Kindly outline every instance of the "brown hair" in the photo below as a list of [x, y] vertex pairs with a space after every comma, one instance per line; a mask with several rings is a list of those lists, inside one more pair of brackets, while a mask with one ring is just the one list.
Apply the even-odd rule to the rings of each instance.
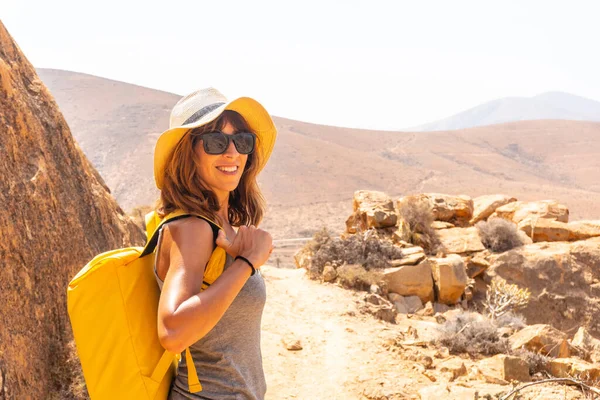
[[[228, 121], [236, 131], [253, 132], [244, 119], [237, 111], [225, 110], [215, 121], [187, 132], [175, 148], [166, 164], [160, 197], [157, 203], [156, 210], [161, 218], [176, 210], [181, 210], [187, 213], [204, 215], [223, 226], [223, 221], [216, 215], [219, 208], [218, 200], [213, 191], [203, 185], [201, 181], [197, 164], [197, 158], [194, 148], [199, 139], [199, 134], [217, 130], [222, 130]], [[264, 214], [265, 206], [265, 201], [256, 180], [258, 160], [258, 151], [249, 154], [239, 185], [230, 193], [228, 214], [229, 220], [232, 226], [251, 225], [258, 226]], [[261, 144], [257, 136], [257, 148]]]

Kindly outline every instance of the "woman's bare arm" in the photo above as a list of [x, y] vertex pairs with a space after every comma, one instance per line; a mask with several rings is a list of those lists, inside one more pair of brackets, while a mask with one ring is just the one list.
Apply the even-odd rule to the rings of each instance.
[[218, 322], [240, 291], [251, 274], [251, 269], [243, 260], [237, 260], [208, 288], [200, 293], [206, 265], [213, 251], [213, 232], [211, 226], [204, 219], [190, 218], [172, 223], [164, 227], [163, 237], [159, 257], [162, 262], [166, 260], [169, 265], [160, 298], [158, 312], [158, 332], [160, 341], [164, 348], [177, 354], [206, 335]]

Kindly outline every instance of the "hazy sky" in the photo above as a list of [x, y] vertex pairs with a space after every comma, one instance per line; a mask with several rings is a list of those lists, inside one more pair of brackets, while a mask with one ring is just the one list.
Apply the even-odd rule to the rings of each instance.
[[255, 97], [274, 115], [318, 123], [343, 126], [384, 129], [400, 129], [436, 120], [493, 99], [508, 96], [531, 96], [547, 91], [561, 90], [600, 101], [600, 1], [455, 1], [325, 1], [152, 1], [104, 0], [100, 2], [68, 0], [0, 0], [0, 18], [35, 67], [57, 68], [82, 72], [182, 94], [207, 86], [214, 86], [230, 98], [243, 95]]

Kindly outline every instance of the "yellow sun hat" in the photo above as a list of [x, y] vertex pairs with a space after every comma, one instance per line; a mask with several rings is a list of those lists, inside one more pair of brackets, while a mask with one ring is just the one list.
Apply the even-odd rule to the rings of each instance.
[[241, 97], [229, 102], [224, 95], [214, 88], [207, 88], [195, 91], [179, 100], [171, 112], [169, 128], [160, 135], [155, 146], [154, 155], [154, 177], [157, 188], [162, 189], [165, 168], [168, 160], [176, 146], [190, 129], [202, 126], [215, 120], [226, 110], [236, 111], [243, 117], [257, 137], [256, 151], [258, 158], [258, 171], [262, 170], [266, 164], [272, 152], [276, 140], [277, 130], [268, 112], [260, 103], [250, 97]]

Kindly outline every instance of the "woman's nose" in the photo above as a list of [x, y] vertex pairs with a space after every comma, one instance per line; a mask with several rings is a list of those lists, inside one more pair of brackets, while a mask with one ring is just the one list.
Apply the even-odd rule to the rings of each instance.
[[239, 154], [232, 139], [230, 142], [226, 151], [224, 154], [224, 155], [232, 157], [238, 156]]

